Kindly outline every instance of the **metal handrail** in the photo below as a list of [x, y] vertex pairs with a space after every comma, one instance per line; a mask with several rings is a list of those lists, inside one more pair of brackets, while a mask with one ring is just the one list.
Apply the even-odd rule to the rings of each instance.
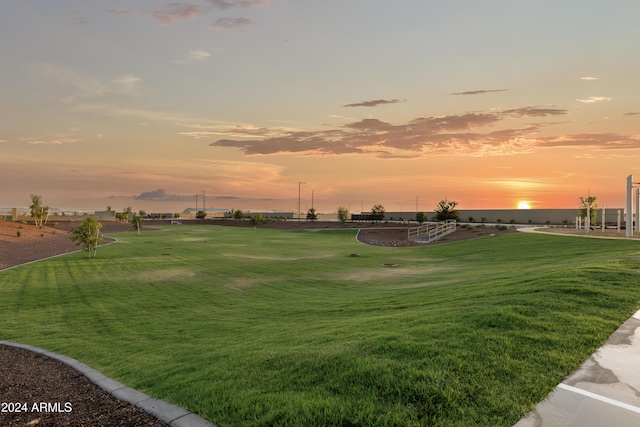
[[442, 222], [428, 222], [424, 225], [419, 226], [408, 230], [408, 239], [414, 241], [429, 243], [455, 231], [457, 226], [455, 220], [447, 220]]

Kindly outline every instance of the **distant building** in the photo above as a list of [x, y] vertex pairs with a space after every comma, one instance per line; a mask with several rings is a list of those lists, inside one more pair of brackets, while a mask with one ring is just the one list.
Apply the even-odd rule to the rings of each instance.
[[117, 220], [116, 219], [116, 212], [112, 210], [107, 210], [103, 211], [95, 211], [94, 214], [95, 217], [100, 220], [113, 221]]
[[174, 217], [174, 215], [173, 213], [169, 213], [166, 212], [162, 213], [148, 213], [146, 217], [148, 218], [155, 219], [170, 219]]
[[[264, 218], [275, 219], [293, 219], [294, 215], [293, 211], [258, 211], [242, 210], [243, 214], [245, 218], [249, 218], [254, 215], [261, 214]], [[234, 213], [228, 212], [225, 216], [225, 218], [233, 218]]]
[[223, 218], [229, 213], [229, 209], [219, 208], [204, 208], [206, 209], [198, 208], [186, 208], [181, 214], [180, 218], [196, 218], [197, 212], [205, 210], [206, 214], [206, 218]]

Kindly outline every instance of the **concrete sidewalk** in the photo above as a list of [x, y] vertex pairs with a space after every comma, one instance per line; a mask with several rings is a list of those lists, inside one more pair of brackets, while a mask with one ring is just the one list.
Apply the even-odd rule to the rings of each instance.
[[640, 426], [640, 311], [638, 311], [611, 336], [604, 346], [599, 349], [579, 368], [562, 382], [545, 400], [540, 403], [524, 418], [517, 423], [514, 427], [577, 427]]

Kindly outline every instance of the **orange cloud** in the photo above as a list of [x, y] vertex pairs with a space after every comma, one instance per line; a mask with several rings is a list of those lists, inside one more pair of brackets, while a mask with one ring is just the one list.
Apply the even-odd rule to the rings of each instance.
[[201, 6], [183, 3], [169, 3], [166, 9], [152, 12], [151, 16], [164, 25], [171, 25], [175, 20], [179, 19], [188, 20], [193, 18], [200, 14], [202, 10]]
[[368, 154], [381, 158], [414, 158], [440, 154], [482, 156], [509, 155], [519, 153], [530, 153], [538, 145], [535, 135], [541, 125], [487, 131], [486, 128], [494, 126], [505, 120], [529, 117], [543, 117], [569, 114], [566, 110], [556, 108], [525, 107], [516, 109], [485, 113], [469, 113], [457, 115], [420, 117], [403, 124], [396, 125], [374, 118], [370, 118], [347, 124], [341, 128], [317, 131], [291, 131], [254, 140], [249, 134], [241, 140], [223, 139], [210, 143], [211, 146], [235, 147], [242, 149], [246, 155], [265, 155], [291, 153], [303, 153], [309, 155], [320, 155]]

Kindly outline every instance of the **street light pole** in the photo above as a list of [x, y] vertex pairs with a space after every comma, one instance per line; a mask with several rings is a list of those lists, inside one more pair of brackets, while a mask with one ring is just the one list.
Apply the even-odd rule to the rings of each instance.
[[314, 192], [317, 190], [313, 189], [315, 190], [312, 190], [312, 209], [314, 209]]
[[298, 219], [300, 219], [301, 211], [300, 200], [301, 202], [301, 185], [306, 183], [304, 182], [299, 182], [299, 187], [298, 204]]

